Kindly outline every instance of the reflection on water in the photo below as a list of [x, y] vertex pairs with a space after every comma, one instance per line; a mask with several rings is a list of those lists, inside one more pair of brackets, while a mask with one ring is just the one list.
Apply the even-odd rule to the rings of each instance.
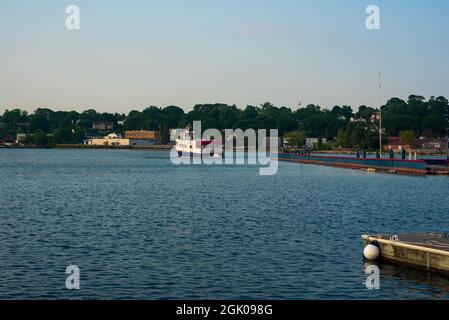
[[369, 262], [365, 261], [364, 266], [364, 271], [368, 267], [374, 265], [379, 266], [380, 274], [381, 291], [393, 290], [397, 291], [397, 288], [403, 288], [404, 292], [399, 292], [398, 296], [393, 299], [409, 299], [411, 296], [414, 299], [449, 299], [449, 279], [436, 273], [401, 265], [384, 263]]

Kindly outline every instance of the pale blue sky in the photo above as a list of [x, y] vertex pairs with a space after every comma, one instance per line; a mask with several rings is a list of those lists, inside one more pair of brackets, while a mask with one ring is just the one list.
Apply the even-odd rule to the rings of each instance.
[[[50, 107], [61, 110], [95, 108], [102, 111], [127, 112], [133, 108], [141, 109], [149, 105], [179, 105], [188, 110], [196, 103], [223, 102], [243, 107], [269, 101], [277, 105], [296, 107], [298, 103], [317, 103], [324, 107], [347, 104], [357, 108], [360, 104], [378, 105], [377, 72], [382, 71], [384, 80], [383, 99], [395, 96], [405, 98], [410, 94], [449, 96], [449, 0], [372, 0], [368, 1], [356, 0], [220, 0], [107, 1], [95, 0], [0, 0], [0, 111], [17, 107], [32, 110], [37, 107]], [[68, 31], [65, 27], [65, 7], [71, 4], [79, 5], [81, 12], [81, 31]], [[365, 8], [372, 3], [381, 8], [381, 31], [370, 31], [365, 28]]]

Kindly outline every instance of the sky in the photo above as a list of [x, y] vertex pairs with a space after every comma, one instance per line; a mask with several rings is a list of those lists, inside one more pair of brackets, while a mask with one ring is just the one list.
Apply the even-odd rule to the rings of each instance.
[[[296, 107], [312, 103], [328, 108], [337, 105], [351, 105], [355, 110], [361, 105], [377, 106], [391, 97], [407, 98], [412, 93], [427, 97], [443, 95], [449, 98], [449, 1], [445, 0], [244, 0], [68, 0], [0, 0], [0, 110], [19, 108], [30, 111], [38, 107], [49, 107], [55, 110], [82, 110], [93, 108], [99, 111], [126, 113], [133, 109], [140, 110], [151, 105], [161, 106], [177, 105], [188, 111], [197, 103], [220, 103], [235, 104], [241, 108], [269, 101], [278, 106]], [[69, 31], [65, 25], [67, 5], [79, 5], [82, 29]], [[365, 27], [366, 7], [373, 4], [380, 8], [380, 30], [369, 30]], [[378, 90], [378, 72], [382, 73], [383, 90]]]

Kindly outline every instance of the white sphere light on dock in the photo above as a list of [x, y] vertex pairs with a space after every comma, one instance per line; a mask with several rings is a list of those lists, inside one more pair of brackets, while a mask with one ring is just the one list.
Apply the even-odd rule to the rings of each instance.
[[363, 253], [365, 258], [368, 260], [373, 261], [377, 260], [379, 258], [380, 252], [378, 247], [374, 245], [370, 244], [366, 246]]

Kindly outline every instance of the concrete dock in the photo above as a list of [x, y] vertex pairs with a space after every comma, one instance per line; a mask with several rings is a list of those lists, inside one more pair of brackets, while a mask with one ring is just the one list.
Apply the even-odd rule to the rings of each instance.
[[389, 262], [440, 273], [449, 277], [449, 235], [444, 233], [423, 233], [421, 234], [378, 235], [367, 235], [361, 236], [365, 246], [374, 242], [379, 248], [381, 261]]
[[397, 174], [418, 175], [424, 176], [429, 174], [426, 162], [422, 160], [409, 160], [387, 159], [363, 158], [344, 157], [336, 156], [323, 156], [292, 153], [285, 153], [278, 153], [278, 160], [308, 164], [328, 166], [350, 169], [366, 170], [370, 172], [381, 172]]
[[[342, 168], [363, 170], [369, 172], [389, 173], [394, 174], [417, 175], [425, 176], [428, 175], [449, 175], [449, 167], [447, 160], [424, 160], [426, 159], [414, 160], [385, 159], [345, 157], [337, 156], [323, 156], [307, 154], [303, 154], [292, 152], [282, 152], [278, 154], [277, 160], [282, 161], [295, 162], [299, 163], [329, 166]], [[442, 164], [436, 164], [440, 162]]]

